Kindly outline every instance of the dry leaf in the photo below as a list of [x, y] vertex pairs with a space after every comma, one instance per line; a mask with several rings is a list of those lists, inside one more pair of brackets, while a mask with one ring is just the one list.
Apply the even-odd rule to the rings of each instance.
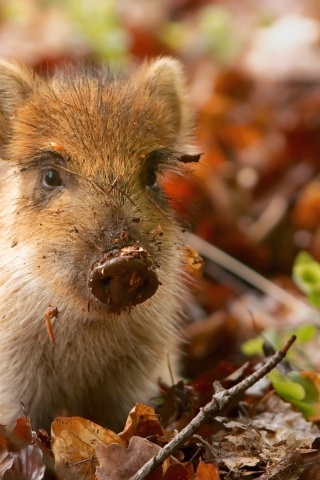
[[267, 468], [265, 473], [258, 478], [261, 480], [295, 480], [304, 478], [304, 480], [319, 480], [319, 477], [315, 476], [311, 477], [308, 474], [308, 469], [310, 474], [310, 467], [314, 471], [315, 467], [318, 471], [317, 465], [319, 464], [319, 458], [320, 454], [319, 450], [313, 451], [308, 451], [298, 450], [294, 452], [288, 452], [287, 456], [281, 461]]
[[318, 422], [320, 419], [320, 375], [317, 371], [313, 371], [309, 370], [311, 371], [306, 371], [300, 372], [300, 375], [304, 378], [306, 378], [312, 381], [318, 391], [318, 401], [312, 405], [316, 408], [316, 413], [313, 415], [308, 417], [308, 420], [312, 422]]
[[15, 443], [17, 444], [18, 443], [22, 445], [20, 446], [25, 446], [33, 443], [32, 429], [31, 422], [30, 418], [26, 416], [17, 419], [16, 424], [13, 430], [12, 434], [14, 438]]
[[10, 434], [2, 427], [0, 427], [0, 479], [4, 478], [7, 480], [40, 480], [44, 477], [45, 467], [43, 460], [43, 452], [35, 442], [39, 441], [33, 434], [31, 427], [31, 422], [29, 417], [17, 418], [16, 425]]
[[28, 445], [27, 447], [23, 448], [17, 452], [9, 452], [13, 459], [13, 462], [10, 469], [6, 473], [6, 480], [15, 480], [19, 479], [28, 480], [42, 480], [44, 476], [45, 471], [45, 467], [42, 460], [43, 457], [40, 448], [36, 445]]
[[292, 213], [293, 217], [293, 221], [295, 225], [299, 228], [303, 228], [308, 230], [312, 230], [316, 229], [319, 224], [320, 216], [320, 184], [319, 180], [314, 180], [309, 183], [304, 187], [294, 208]]
[[173, 463], [168, 467], [163, 475], [163, 480], [189, 480], [190, 478], [188, 471], [186, 467], [180, 463], [176, 462], [178, 463]]
[[134, 436], [139, 436], [144, 438], [148, 436], [155, 435], [163, 435], [163, 429], [159, 420], [159, 416], [155, 412], [153, 408], [147, 405], [141, 404], [137, 404], [130, 412], [125, 425], [124, 431], [119, 434], [122, 439], [127, 441]]
[[189, 245], [184, 245], [183, 248], [183, 257], [187, 272], [192, 276], [194, 277], [198, 275], [202, 270], [204, 263], [203, 259], [195, 249]]
[[305, 469], [299, 478], [299, 480], [319, 480], [320, 478], [320, 462], [317, 462], [306, 467]]
[[98, 462], [95, 451], [97, 445], [101, 444], [105, 446], [116, 443], [122, 445], [127, 444], [115, 433], [81, 417], [61, 417], [55, 419], [51, 427], [52, 437], [52, 448], [56, 464], [57, 475], [59, 479], [85, 479], [87, 480], [95, 478], [95, 472]]
[[[107, 447], [101, 444], [97, 446], [96, 451], [97, 456], [100, 466], [96, 469], [96, 473], [98, 480], [128, 480], [149, 460], [160, 450], [160, 447], [140, 437], [133, 436], [130, 441], [128, 448], [125, 448], [121, 445], [114, 444], [107, 446]], [[159, 480], [162, 478], [162, 471], [159, 467], [153, 474], [148, 476], [148, 479]]]
[[197, 469], [195, 480], [220, 480], [219, 469], [216, 465], [202, 462], [200, 462]]
[[14, 460], [8, 451], [2, 451], [0, 454], [0, 478], [2, 479], [6, 471], [10, 469], [12, 466]]

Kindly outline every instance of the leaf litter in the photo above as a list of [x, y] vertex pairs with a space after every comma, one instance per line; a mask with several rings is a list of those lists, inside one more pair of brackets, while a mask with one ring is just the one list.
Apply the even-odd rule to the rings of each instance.
[[[303, 248], [320, 260], [319, 105], [318, 61], [310, 62], [307, 69], [297, 75], [297, 61], [318, 49], [320, 43], [314, 42], [307, 52], [297, 45], [289, 62], [284, 49], [279, 63], [270, 65], [271, 56], [265, 53], [289, 21], [295, 21], [297, 26], [309, 19], [295, 17], [274, 20], [274, 28], [258, 28], [251, 35], [251, 47], [242, 60], [230, 66], [213, 65], [214, 59], [208, 51], [184, 57], [199, 122], [197, 135], [204, 153], [198, 165], [191, 165], [196, 175], [167, 178], [164, 185], [178, 213], [194, 232], [256, 270], [296, 297], [302, 298], [291, 280], [291, 267], [296, 253]], [[190, 381], [168, 386], [159, 383], [162, 399], [155, 399], [157, 408], [139, 404], [130, 413], [123, 432], [117, 434], [81, 418], [55, 419], [51, 436], [42, 431], [35, 433], [27, 417], [18, 420], [13, 431], [0, 427], [0, 478], [16, 480], [65, 479], [86, 479], [129, 478], [151, 455], [161, 449], [185, 427], [213, 395], [212, 381], [220, 379], [226, 388], [249, 374], [262, 357], [252, 361], [239, 371], [237, 367], [247, 360], [240, 352], [242, 342], [268, 329], [286, 330], [311, 320], [304, 310], [277, 303], [273, 298], [261, 297], [254, 288], [249, 291], [243, 279], [230, 275], [209, 260], [203, 265], [196, 252], [191, 249], [186, 255], [187, 268], [194, 276], [193, 301], [188, 314], [190, 321], [185, 330], [188, 343], [183, 348], [188, 355], [183, 362], [185, 375]], [[147, 479], [184, 480], [252, 479], [269, 480], [317, 480], [320, 476], [320, 437], [318, 427], [274, 393], [268, 380], [264, 379], [254, 386], [227, 412], [205, 425]], [[203, 2], [172, 1], [164, 18], [181, 18], [181, 26], [198, 26], [192, 43], [199, 53], [206, 39], [198, 24]], [[319, 337], [294, 352], [295, 360], [317, 387], [319, 383], [317, 371], [320, 367]], [[155, 30], [147, 29], [144, 37], [137, 31], [132, 33], [132, 53], [139, 56], [166, 52], [165, 42], [155, 36]], [[252, 25], [252, 10], [227, 6], [244, 27]], [[38, 41], [38, 66], [48, 61], [42, 51], [50, 48], [49, 29], [44, 28], [37, 34], [45, 36], [46, 42]], [[14, 56], [12, 43], [4, 38], [16, 38], [13, 24], [2, 32], [2, 48], [9, 48], [9, 55]], [[308, 7], [313, 16], [311, 27], [319, 32], [318, 5]], [[317, 416], [309, 416], [309, 420], [319, 421], [320, 404], [316, 404]], [[61, 16], [56, 11], [55, 24], [61, 31]], [[31, 10], [27, 19], [33, 26]], [[48, 332], [53, 329], [47, 320]], [[41, 19], [48, 21], [48, 13]], [[230, 375], [238, 371], [235, 379]]]

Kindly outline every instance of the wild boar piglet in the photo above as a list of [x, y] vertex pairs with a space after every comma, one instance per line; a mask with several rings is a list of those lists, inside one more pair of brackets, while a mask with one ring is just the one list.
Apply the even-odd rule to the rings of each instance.
[[[50, 76], [41, 76], [24, 66], [4, 60], [0, 61], [0, 285], [0, 423], [11, 425], [22, 412], [21, 401], [35, 428], [49, 428], [53, 418], [60, 414], [79, 415], [116, 430], [121, 428], [130, 408], [138, 401], [145, 401], [156, 392], [158, 377], [169, 382], [168, 358], [174, 368], [177, 335], [183, 294], [182, 235], [171, 208], [159, 184], [159, 174], [168, 170], [180, 171], [193, 119], [188, 104], [183, 74], [179, 61], [164, 57], [143, 64], [133, 72], [116, 75], [105, 69], [71, 68]], [[53, 336], [48, 335], [51, 324]]]

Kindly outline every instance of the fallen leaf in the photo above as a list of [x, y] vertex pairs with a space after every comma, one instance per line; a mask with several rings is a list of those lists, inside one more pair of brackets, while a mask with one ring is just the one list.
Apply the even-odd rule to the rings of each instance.
[[[45, 467], [42, 461], [42, 453], [38, 446], [34, 445], [29, 445], [16, 452], [12, 452], [8, 453], [6, 458], [3, 459], [3, 464], [1, 461], [0, 469], [0, 473], [5, 472], [5, 480], [42, 480], [45, 472]], [[5, 470], [1, 469], [5, 466]]]
[[125, 441], [113, 432], [81, 417], [61, 417], [55, 419], [51, 426], [52, 438], [52, 448], [56, 464], [56, 471], [59, 479], [85, 479], [87, 480], [95, 478], [95, 472], [98, 462], [95, 451], [96, 447], [101, 444], [105, 446], [112, 444], [126, 445]]
[[155, 412], [153, 408], [147, 405], [141, 404], [137, 404], [130, 412], [128, 417], [126, 423], [124, 430], [119, 435], [122, 439], [127, 441], [134, 436], [144, 437], [155, 435], [163, 435], [163, 429], [159, 420], [159, 416]]
[[31, 421], [29, 417], [25, 416], [17, 419], [16, 424], [14, 428], [12, 433], [15, 444], [18, 443], [22, 446], [25, 446], [30, 444], [33, 442], [32, 433]]
[[164, 394], [162, 404], [158, 406], [158, 410], [162, 420], [163, 424], [165, 425], [181, 418], [185, 414], [189, 415], [193, 412], [194, 408], [194, 389], [186, 384], [181, 380], [169, 388], [166, 384], [161, 384], [161, 390]]
[[12, 466], [14, 460], [8, 451], [2, 451], [0, 454], [0, 478], [2, 479], [6, 471], [10, 469]]
[[35, 442], [39, 441], [33, 434], [31, 426], [31, 422], [29, 417], [17, 418], [16, 424], [12, 432], [7, 432], [5, 428], [1, 426], [0, 431], [0, 479], [4, 478], [7, 480], [40, 480], [44, 477], [45, 469], [43, 458], [43, 452]]
[[6, 436], [6, 430], [4, 426], [0, 425], [0, 452], [5, 451], [3, 450], [8, 450], [8, 442]]
[[187, 271], [192, 277], [196, 277], [203, 270], [204, 262], [202, 258], [199, 254], [194, 248], [189, 245], [184, 245], [183, 248], [183, 257], [185, 266]]
[[172, 463], [167, 469], [163, 475], [163, 480], [188, 480], [190, 479], [187, 468], [183, 465], [180, 463]]
[[320, 478], [320, 462], [317, 462], [313, 464], [307, 466], [299, 478], [299, 480], [319, 480]]
[[200, 462], [197, 469], [195, 480], [220, 480], [219, 469], [216, 465], [203, 462]]
[[318, 372], [314, 371], [302, 371], [304, 372], [300, 372], [301, 377], [306, 378], [312, 381], [318, 392], [318, 401], [313, 404], [317, 412], [313, 415], [308, 417], [308, 421], [309, 420], [313, 422], [316, 422], [320, 420], [320, 375]]
[[320, 184], [319, 180], [314, 180], [309, 183], [304, 187], [294, 208], [292, 213], [293, 219], [294, 224], [299, 228], [303, 228], [308, 230], [312, 230], [316, 229], [319, 224], [320, 216]]
[[296, 450], [298, 451], [288, 453], [288, 455], [280, 462], [268, 467], [263, 475], [258, 478], [261, 480], [294, 480], [298, 479], [311, 480], [319, 480], [319, 477], [315, 476], [311, 477], [309, 475], [311, 469], [315, 472], [314, 468], [318, 472], [317, 466], [319, 463], [320, 452], [318, 450], [309, 452], [309, 450], [303, 451]]
[[[160, 450], [160, 447], [140, 437], [135, 436], [130, 439], [128, 449], [119, 444], [114, 444], [107, 446], [99, 444], [96, 449], [96, 453], [100, 466], [96, 468], [96, 473], [98, 480], [128, 480], [149, 460]], [[154, 472], [148, 476], [148, 480], [162, 480], [162, 470], [160, 467]]]

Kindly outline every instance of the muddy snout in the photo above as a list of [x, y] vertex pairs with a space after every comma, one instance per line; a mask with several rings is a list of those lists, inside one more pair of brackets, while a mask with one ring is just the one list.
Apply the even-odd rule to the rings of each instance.
[[142, 303], [149, 298], [154, 295], [159, 285], [157, 276], [153, 268], [147, 251], [140, 247], [133, 246], [129, 246], [118, 250], [113, 250], [105, 255], [92, 269], [89, 279], [89, 288], [92, 293], [99, 301], [112, 307], [117, 310]]

